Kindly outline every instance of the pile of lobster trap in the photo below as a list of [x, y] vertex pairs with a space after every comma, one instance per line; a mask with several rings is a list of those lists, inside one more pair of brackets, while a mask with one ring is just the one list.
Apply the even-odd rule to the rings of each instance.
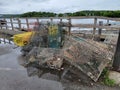
[[[85, 40], [87, 39], [80, 38], [73, 36], [66, 36], [63, 47], [59, 49], [57, 48], [51, 48], [35, 47], [30, 51], [26, 57], [25, 67], [26, 65], [28, 72], [29, 77], [30, 76], [33, 75], [37, 75], [40, 77], [46, 73], [51, 73], [59, 76], [60, 79], [65, 79], [63, 78], [70, 80], [77, 80], [75, 79], [85, 82], [92, 80], [96, 82], [101, 74], [101, 73], [108, 63], [112, 61], [113, 53], [109, 51], [107, 45], [90, 40]], [[32, 68], [32, 73], [31, 71]]]

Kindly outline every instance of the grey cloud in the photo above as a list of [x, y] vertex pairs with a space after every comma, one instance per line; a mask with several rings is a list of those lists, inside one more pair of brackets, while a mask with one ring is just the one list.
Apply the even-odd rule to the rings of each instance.
[[4, 4], [2, 3], [0, 3], [0, 6]]
[[7, 10], [1, 7], [0, 8], [0, 14], [2, 14], [7, 13]]
[[108, 10], [106, 9], [115, 10], [120, 10], [120, 1], [118, 0], [113, 0], [115, 1], [111, 0], [68, 0], [70, 1], [66, 0], [5, 0], [7, 1], [3, 0], [0, 0], [0, 8], [2, 8], [2, 10], [0, 10], [0, 13], [22, 13], [30, 11], [47, 11], [60, 13], [65, 12], [73, 12], [83, 10]]
[[4, 6], [5, 4], [6, 3], [0, 2], [0, 7]]

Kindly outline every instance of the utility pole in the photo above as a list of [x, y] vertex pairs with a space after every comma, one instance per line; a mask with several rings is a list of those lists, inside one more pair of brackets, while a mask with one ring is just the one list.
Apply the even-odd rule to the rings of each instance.
[[115, 53], [114, 57], [113, 66], [113, 70], [118, 71], [120, 72], [120, 29], [119, 32], [117, 44]]

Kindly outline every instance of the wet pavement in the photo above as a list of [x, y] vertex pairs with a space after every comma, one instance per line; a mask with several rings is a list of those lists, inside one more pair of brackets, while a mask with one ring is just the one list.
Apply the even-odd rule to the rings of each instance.
[[64, 83], [64, 84], [57, 81], [52, 80], [48, 80], [44, 79], [42, 79], [47, 77], [49, 79], [53, 78], [50, 76], [52, 75], [47, 74], [49, 75], [44, 75], [43, 78], [39, 78], [36, 76], [32, 77], [28, 77], [27, 72], [25, 67], [24, 69], [24, 67], [20, 65], [22, 61], [20, 50], [20, 48], [15, 48], [15, 46], [13, 45], [4, 44], [0, 44], [0, 90], [65, 90], [63, 89], [68, 90], [120, 90], [120, 88], [118, 87], [109, 87], [98, 85], [96, 85], [92, 87], [82, 85], [78, 84], [77, 86], [77, 84], [69, 83]]
[[27, 74], [26, 69], [20, 65], [19, 64], [18, 58], [19, 58], [21, 54], [20, 52], [20, 48], [12, 49], [16, 46], [12, 45], [6, 45], [0, 44], [0, 90], [63, 90], [62, 84], [60, 82], [54, 81], [43, 79], [36, 77], [28, 77]]

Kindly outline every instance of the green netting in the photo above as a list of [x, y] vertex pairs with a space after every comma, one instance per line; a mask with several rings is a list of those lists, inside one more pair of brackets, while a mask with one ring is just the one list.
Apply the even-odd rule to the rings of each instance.
[[62, 29], [59, 25], [51, 24], [49, 27], [49, 35], [48, 36], [49, 40], [48, 38], [49, 42], [49, 47], [52, 48], [60, 48], [61, 47], [62, 39]]

